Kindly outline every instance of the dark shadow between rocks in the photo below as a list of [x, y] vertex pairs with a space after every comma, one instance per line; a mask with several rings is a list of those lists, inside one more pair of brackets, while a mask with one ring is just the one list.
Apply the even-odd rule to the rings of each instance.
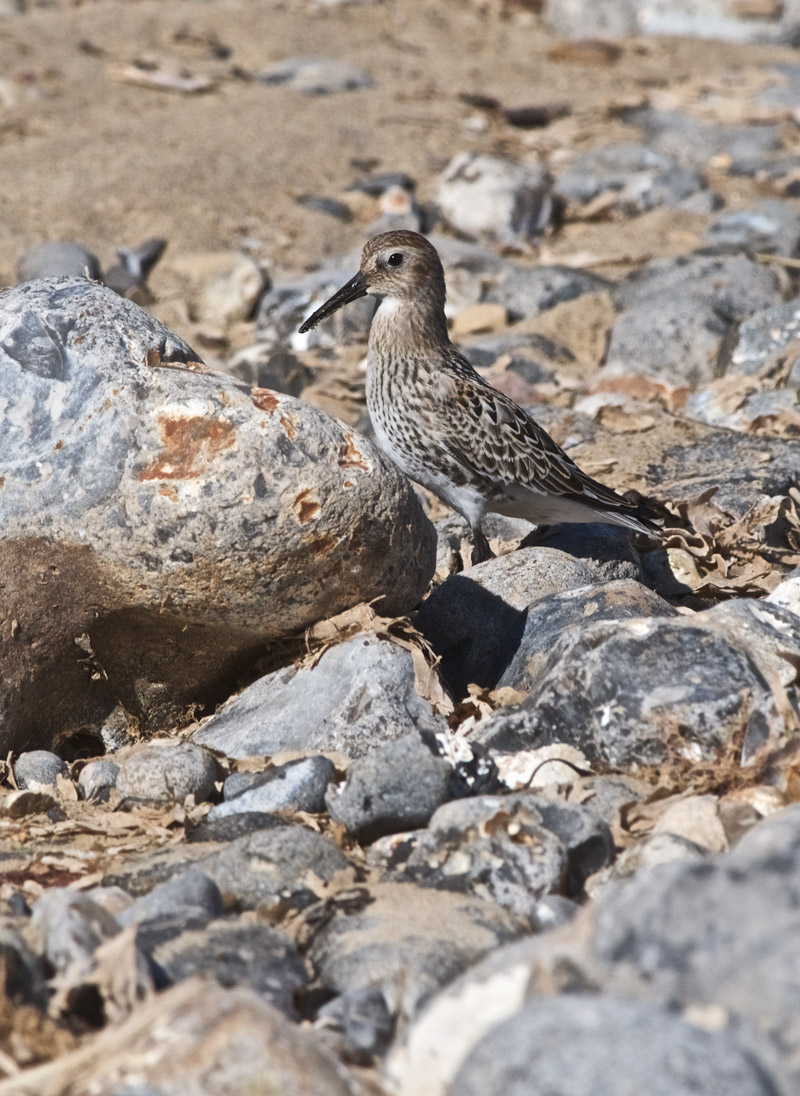
[[415, 623], [441, 660], [440, 669], [446, 684], [456, 698], [465, 698], [470, 683], [491, 689], [496, 686], [520, 645], [528, 614], [527, 607], [519, 610], [466, 575], [454, 575], [444, 584], [433, 591], [420, 608]]

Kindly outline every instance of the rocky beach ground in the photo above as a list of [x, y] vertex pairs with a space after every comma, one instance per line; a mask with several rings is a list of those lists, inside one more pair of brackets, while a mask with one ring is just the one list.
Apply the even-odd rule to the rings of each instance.
[[[800, 1087], [800, 404], [800, 7], [763, 0], [473, 0], [213, 0], [0, 0], [0, 349], [0, 1096], [474, 1096], [791, 1095]], [[360, 300], [303, 336], [299, 324], [355, 272], [364, 239], [391, 227], [427, 233], [445, 263], [451, 335], [486, 379], [525, 406], [590, 475], [649, 500], [666, 532], [660, 542], [600, 524], [542, 529], [496, 517], [486, 524], [496, 558], [472, 567], [467, 523], [403, 478], [375, 446], [364, 402], [364, 356], [373, 303]]]

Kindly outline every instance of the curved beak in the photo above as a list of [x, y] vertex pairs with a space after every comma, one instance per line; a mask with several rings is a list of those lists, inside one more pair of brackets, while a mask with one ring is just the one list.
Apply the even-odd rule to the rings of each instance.
[[319, 308], [303, 322], [299, 329], [299, 333], [304, 333], [315, 327], [318, 323], [332, 314], [343, 306], [366, 295], [367, 291], [366, 279], [363, 273], [359, 271], [349, 282], [335, 293]]

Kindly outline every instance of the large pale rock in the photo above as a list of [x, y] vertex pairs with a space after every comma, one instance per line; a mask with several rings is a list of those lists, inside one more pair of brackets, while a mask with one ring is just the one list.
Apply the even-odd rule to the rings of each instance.
[[191, 348], [135, 305], [83, 279], [65, 278], [26, 283], [0, 295], [0, 521], [3, 567], [0, 595], [0, 673], [5, 685], [0, 702], [1, 749], [47, 743], [55, 732], [102, 720], [118, 701], [149, 730], [169, 725], [188, 705], [224, 695], [233, 674], [263, 645], [361, 601], [381, 598], [380, 609], [391, 614], [415, 606], [433, 573], [435, 536], [406, 481], [365, 441], [317, 409], [267, 390], [250, 388], [229, 377], [184, 368], [197, 358]]
[[437, 191], [437, 201], [445, 217], [454, 228], [472, 238], [490, 238], [506, 244], [525, 242], [542, 234], [553, 216], [554, 204], [548, 181], [541, 169], [524, 166], [512, 161], [483, 156], [472, 152], [461, 152], [454, 157], [440, 178]]

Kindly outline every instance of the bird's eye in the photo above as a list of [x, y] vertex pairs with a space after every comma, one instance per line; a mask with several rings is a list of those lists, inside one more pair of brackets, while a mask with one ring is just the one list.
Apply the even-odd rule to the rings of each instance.
[[389, 265], [395, 267], [399, 267], [403, 263], [404, 257], [402, 253], [396, 252], [389, 256], [387, 261]]

